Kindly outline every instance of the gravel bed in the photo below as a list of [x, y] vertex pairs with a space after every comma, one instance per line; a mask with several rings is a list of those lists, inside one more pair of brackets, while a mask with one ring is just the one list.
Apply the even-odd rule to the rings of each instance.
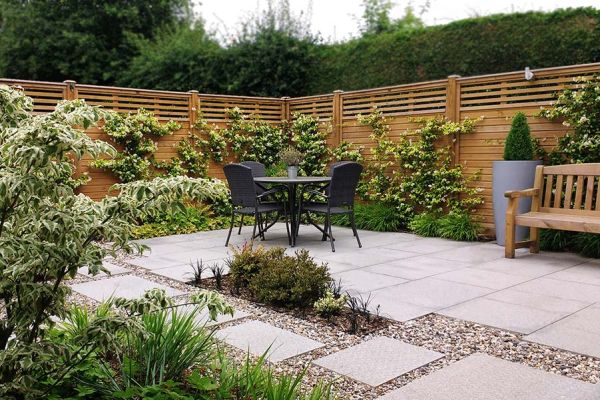
[[[377, 331], [361, 335], [354, 335], [340, 330], [322, 320], [299, 318], [287, 312], [283, 312], [233, 296], [224, 294], [227, 301], [236, 309], [250, 313], [248, 317], [221, 324], [220, 328], [239, 324], [249, 320], [259, 320], [324, 343], [324, 347], [271, 365], [276, 373], [298, 373], [307, 368], [303, 383], [307, 388], [320, 381], [331, 382], [340, 399], [375, 399], [388, 392], [477, 352], [486, 353], [497, 358], [520, 363], [549, 372], [592, 383], [600, 382], [600, 359], [573, 353], [523, 340], [523, 335], [435, 314], [429, 315], [403, 323], [392, 321]], [[376, 336], [386, 336], [442, 353], [444, 357], [401, 376], [375, 388], [312, 364], [313, 360], [368, 340]], [[198, 291], [196, 287], [154, 274], [142, 268], [135, 267], [127, 263], [127, 257], [119, 257], [111, 262], [128, 268], [131, 274], [181, 290], [186, 294], [174, 298], [183, 302], [188, 295]], [[68, 299], [74, 303], [95, 307], [97, 302], [73, 292]], [[246, 352], [224, 344], [226, 352], [241, 363], [247, 357]], [[91, 278], [79, 275], [69, 283], [106, 279], [106, 276]]]

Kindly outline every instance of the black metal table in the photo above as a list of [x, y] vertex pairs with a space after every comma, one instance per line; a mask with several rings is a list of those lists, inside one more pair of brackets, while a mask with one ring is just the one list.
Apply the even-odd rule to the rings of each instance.
[[331, 181], [331, 177], [319, 177], [315, 176], [307, 177], [302, 176], [302, 177], [291, 178], [287, 177], [255, 177], [253, 181], [263, 184], [275, 184], [286, 185], [288, 189], [288, 197], [291, 226], [291, 239], [292, 247], [294, 247], [296, 243], [297, 224], [300, 224], [296, 213], [297, 207], [297, 185], [310, 184], [328, 183]]

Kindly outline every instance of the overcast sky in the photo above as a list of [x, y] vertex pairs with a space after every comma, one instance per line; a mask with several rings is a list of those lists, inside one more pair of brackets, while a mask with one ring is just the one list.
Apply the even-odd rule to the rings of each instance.
[[[455, 20], [481, 15], [486, 15], [496, 13], [533, 10], [550, 10], [558, 8], [586, 6], [592, 6], [600, 8], [600, 0], [488, 0], [430, 0], [430, 6], [428, 10], [422, 17], [427, 25], [442, 24]], [[358, 33], [358, 19], [362, 13], [361, 0], [289, 0], [291, 7], [295, 14], [303, 13], [310, 16], [312, 31], [320, 34], [324, 39], [335, 40], [342, 40]], [[268, 0], [200, 0], [201, 4], [196, 7], [206, 22], [208, 28], [216, 31], [225, 36], [228, 32], [234, 33], [238, 22], [250, 13], [255, 13], [257, 9], [264, 8]], [[416, 0], [408, 1], [396, 0], [392, 13], [393, 17], [402, 16], [405, 6], [410, 2], [417, 12], [426, 2], [426, 0]]]

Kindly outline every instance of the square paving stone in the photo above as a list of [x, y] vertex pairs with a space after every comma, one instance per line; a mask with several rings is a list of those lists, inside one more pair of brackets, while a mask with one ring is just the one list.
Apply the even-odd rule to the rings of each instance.
[[560, 400], [574, 400], [596, 392], [597, 388], [592, 384], [533, 368], [525, 365], [503, 360], [483, 354], [473, 354], [459, 361], [412, 382], [401, 388], [391, 392], [379, 399], [382, 400]]
[[[460, 283], [441, 280], [435, 278], [430, 277], [419, 280], [411, 281], [398, 286], [383, 289], [380, 291], [387, 291], [394, 294], [396, 301], [408, 303], [432, 309], [440, 309], [452, 306], [459, 303], [491, 293], [492, 289]], [[380, 293], [378, 291], [373, 294]]]
[[426, 255], [422, 255], [406, 259], [379, 264], [364, 268], [363, 270], [402, 278], [410, 280], [414, 280], [436, 275], [470, 266], [470, 264], [457, 261], [441, 261]]
[[532, 278], [486, 270], [471, 268], [465, 268], [463, 269], [455, 270], [434, 276], [438, 279], [468, 284], [497, 290], [506, 288], [529, 280]]
[[140, 267], [151, 270], [156, 269], [164, 268], [178, 265], [183, 264], [179, 261], [163, 257], [152, 255], [154, 256], [143, 256], [128, 260], [126, 262], [135, 266]]
[[407, 280], [405, 279], [384, 275], [378, 274], [360, 269], [351, 270], [332, 275], [333, 280], [341, 280], [341, 285], [344, 290], [354, 290], [360, 293], [368, 293], [374, 290], [381, 289], [386, 287], [393, 286], [407, 282]]
[[129, 275], [123, 275], [106, 279], [93, 281], [72, 285], [71, 288], [75, 291], [93, 299], [98, 301], [102, 301], [110, 297], [121, 297], [129, 299], [137, 298], [143, 295], [145, 291], [155, 288], [164, 289], [167, 295], [172, 296], [183, 294], [181, 291], [152, 281], [135, 276]]
[[[208, 326], [213, 326], [236, 320], [247, 317], [251, 314], [244, 311], [234, 309], [233, 315], [227, 314], [219, 314], [215, 321], [210, 321], [208, 309], [204, 308], [198, 314], [195, 319], [198, 323], [202, 324], [206, 324]], [[179, 310], [183, 312], [190, 310], [195, 306], [192, 305], [179, 306]]]
[[592, 304], [591, 302], [585, 302], [560, 298], [545, 294], [532, 293], [520, 291], [514, 288], [508, 288], [506, 289], [489, 294], [485, 298], [512, 304], [522, 305], [528, 307], [546, 311], [568, 314], [578, 311]]
[[[110, 275], [116, 275], [131, 272], [130, 270], [119, 265], [104, 261], [103, 266], [109, 271]], [[109, 275], [104, 272], [100, 272], [95, 275], [91, 275], [87, 266], [78, 269], [78, 274], [83, 275], [89, 277], [104, 277]]]
[[373, 313], [379, 312], [381, 316], [402, 322], [414, 319], [434, 312], [437, 309], [399, 301], [398, 302], [397, 294], [400, 289], [400, 286], [395, 286], [375, 291], [371, 293], [371, 301], [369, 305], [369, 310]]
[[516, 332], [528, 334], [546, 326], [568, 315], [568, 313], [562, 313], [546, 311], [530, 307], [498, 301], [484, 297], [471, 300], [466, 302], [437, 312], [437, 313], [451, 317]]
[[583, 354], [595, 357], [600, 358], [600, 305], [595, 305], [577, 312], [544, 328], [525, 337], [525, 339], [535, 342]]
[[216, 336], [231, 345], [245, 351], [249, 351], [252, 355], [261, 356], [268, 352], [267, 358], [273, 362], [281, 361], [313, 350], [325, 345], [309, 338], [294, 333], [265, 323], [260, 321], [249, 321], [217, 331]]
[[385, 337], [377, 337], [367, 341], [314, 361], [314, 364], [318, 365], [372, 386], [378, 386], [388, 381], [438, 359], [443, 357], [443, 354], [397, 340]]

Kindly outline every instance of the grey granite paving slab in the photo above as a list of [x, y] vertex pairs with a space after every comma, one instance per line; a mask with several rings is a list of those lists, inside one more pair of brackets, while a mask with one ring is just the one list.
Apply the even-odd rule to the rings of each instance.
[[585, 302], [565, 299], [546, 294], [530, 293], [517, 290], [514, 288], [508, 288], [506, 289], [489, 294], [485, 298], [512, 304], [522, 305], [528, 307], [546, 311], [569, 314], [582, 309], [592, 304], [591, 302]]
[[597, 285], [592, 285], [583, 283], [567, 281], [562, 281], [545, 277], [537, 279], [520, 284], [513, 287], [515, 290], [546, 295], [570, 300], [574, 300], [584, 302], [600, 302], [600, 287]]
[[486, 262], [477, 264], [473, 268], [488, 270], [505, 273], [519, 275], [534, 278], [557, 272], [582, 263], [586, 261], [579, 256], [568, 253], [545, 253], [534, 254], [528, 253], [520, 255], [513, 259], [501, 258]]
[[503, 360], [483, 354], [473, 354], [464, 359], [443, 368], [417, 380], [380, 398], [382, 400], [557, 400], [561, 399], [568, 400], [582, 399], [586, 396], [591, 396], [597, 389], [594, 385], [516, 363]]
[[584, 309], [573, 314], [525, 337], [525, 339], [531, 341], [587, 355], [600, 358], [600, 305], [596, 305]]
[[483, 270], [474, 268], [465, 268], [463, 269], [455, 270], [434, 276], [439, 279], [484, 287], [497, 290], [506, 288], [530, 280], [531, 278], [517, 275], [487, 270]]
[[231, 345], [245, 351], [249, 351], [252, 355], [261, 356], [268, 352], [268, 358], [270, 361], [277, 362], [311, 351], [324, 345], [316, 341], [289, 331], [278, 328], [260, 321], [248, 321], [237, 325], [233, 326], [217, 331], [216, 336]]
[[181, 291], [152, 281], [135, 276], [129, 275], [122, 275], [101, 280], [93, 281], [72, 285], [71, 288], [75, 291], [93, 299], [98, 301], [102, 301], [110, 297], [123, 297], [129, 299], [138, 298], [146, 291], [155, 288], [163, 289], [170, 296], [174, 296], [184, 294]]
[[[195, 319], [198, 323], [202, 324], [206, 324], [208, 326], [213, 326], [240, 319], [250, 316], [250, 314], [244, 311], [235, 309], [233, 315], [227, 314], [219, 314], [215, 321], [211, 321], [209, 315], [208, 309], [204, 308], [198, 314]], [[178, 308], [183, 312], [186, 312], [194, 307], [193, 305], [185, 305]]]
[[326, 263], [329, 271], [332, 274], [351, 270], [360, 268], [359, 266], [333, 261], [328, 261], [320, 258], [314, 257], [314, 259], [318, 264]]
[[472, 264], [456, 261], [441, 261], [426, 255], [420, 255], [418, 256], [401, 260], [388, 262], [367, 267], [362, 270], [403, 278], [411, 280], [419, 279], [467, 267]]
[[562, 270], [546, 276], [549, 278], [564, 281], [569, 281], [595, 285], [600, 285], [600, 263], [594, 262], [589, 262], [582, 264]]
[[313, 363], [372, 386], [378, 386], [388, 381], [442, 357], [443, 354], [397, 340], [385, 337], [377, 337], [367, 341], [316, 360]]
[[397, 299], [398, 287], [390, 287], [371, 292], [371, 302], [369, 305], [369, 310], [374, 313], [379, 313], [381, 316], [402, 322], [414, 319], [434, 312], [436, 308], [427, 307], [400, 301]]
[[180, 265], [183, 263], [180, 261], [158, 256], [152, 255], [154, 256], [141, 256], [125, 261], [129, 264], [151, 270], [163, 268]]
[[394, 250], [370, 249], [356, 249], [353, 251], [341, 251], [343, 250], [336, 247], [336, 252], [329, 254], [320, 256], [320, 258], [327, 260], [339, 262], [363, 267], [412, 257], [416, 256], [417, 254], [404, 251]]
[[528, 334], [546, 326], [568, 315], [568, 313], [563, 313], [547, 311], [521, 305], [508, 303], [494, 300], [484, 297], [477, 298], [437, 312], [437, 313], [451, 317], [516, 332]]
[[352, 289], [360, 293], [367, 293], [376, 290], [408, 282], [406, 279], [378, 274], [360, 269], [356, 269], [339, 273], [333, 274], [332, 278], [337, 281], [340, 280], [343, 289], [346, 290]]
[[[412, 281], [399, 285], [381, 290], [395, 296], [395, 301], [408, 303], [432, 309], [437, 309], [446, 308], [459, 303], [491, 293], [493, 290], [487, 288], [442, 280], [429, 277], [419, 280]], [[378, 291], [373, 294], [381, 292]]]
[[431, 254], [433, 257], [445, 260], [451, 260], [472, 263], [482, 263], [505, 257], [504, 256], [504, 248], [495, 244], [487, 243], [483, 244], [474, 244], [472, 245], [449, 250], [440, 251]]
[[[130, 270], [121, 266], [105, 261], [102, 265], [109, 271], [110, 275], [116, 275], [131, 272]], [[78, 269], [78, 274], [83, 275], [89, 277], [104, 277], [109, 275], [104, 272], [101, 272], [95, 275], [90, 275], [88, 267], [82, 267]]]
[[474, 244], [470, 242], [465, 242], [455, 241], [437, 238], [429, 238], [417, 237], [417, 239], [413, 241], [404, 241], [391, 244], [387, 244], [381, 247], [388, 249], [407, 251], [422, 254], [429, 254], [443, 251], [470, 246]]

